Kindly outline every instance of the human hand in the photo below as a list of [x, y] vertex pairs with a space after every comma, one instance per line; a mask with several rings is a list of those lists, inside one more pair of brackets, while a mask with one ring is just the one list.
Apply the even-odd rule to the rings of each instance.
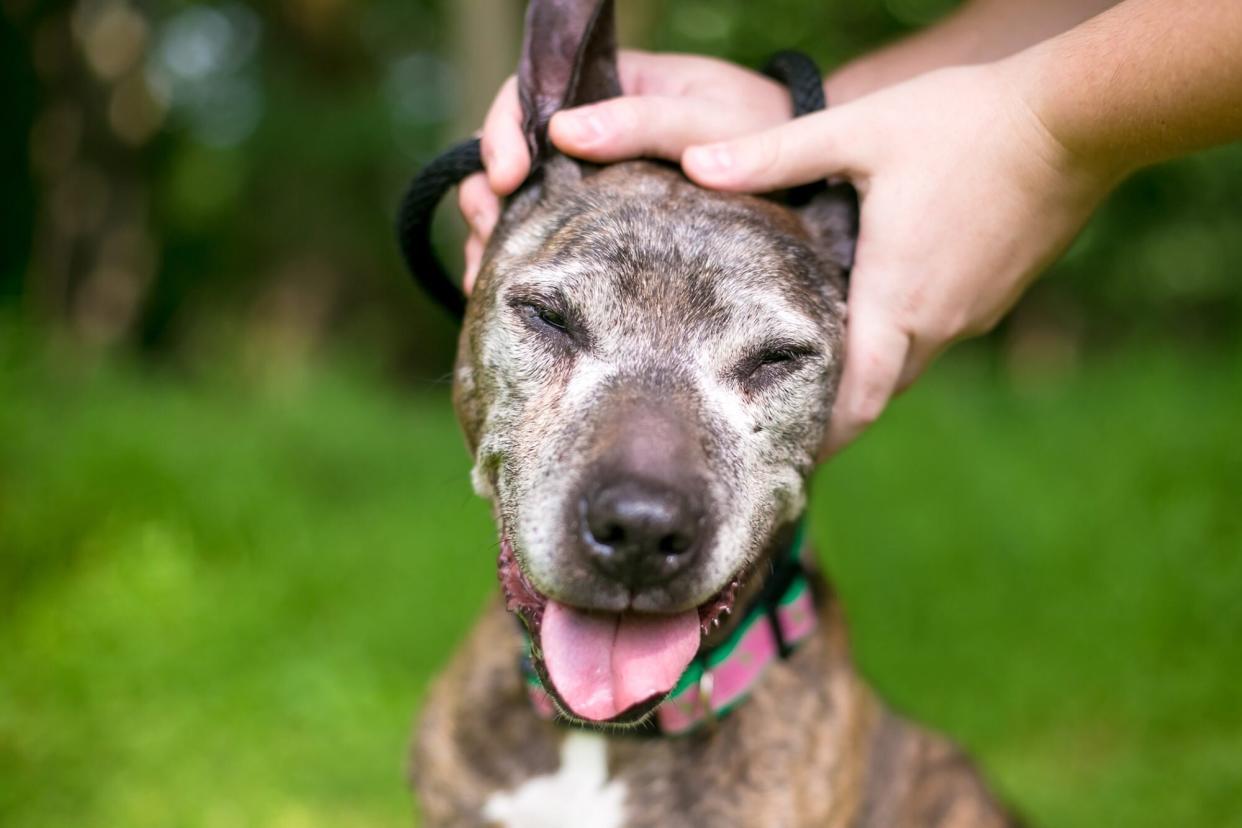
[[[549, 126], [549, 137], [560, 150], [573, 156], [601, 163], [642, 156], [678, 161], [685, 148], [696, 143], [725, 140], [788, 121], [793, 112], [788, 90], [766, 76], [721, 60], [699, 56], [622, 51], [619, 56], [619, 73], [625, 96], [555, 114]], [[503, 86], [487, 115], [482, 133], [482, 151], [486, 172], [466, 178], [459, 187], [459, 207], [471, 230], [465, 248], [465, 291], [470, 292], [488, 238], [500, 214], [499, 198], [513, 192], [528, 175], [530, 163], [515, 80], [512, 76]]]
[[860, 231], [848, 301], [845, 366], [823, 455], [828, 456], [852, 440], [881, 414], [892, 396], [912, 383], [934, 357], [955, 340], [987, 332], [1012, 307], [1028, 284], [1066, 248], [1122, 172], [1074, 156], [1048, 131], [1027, 102], [1022, 80], [1003, 63], [937, 70], [837, 107], [724, 143], [689, 148], [681, 157], [686, 174], [703, 186], [732, 191], [766, 192], [833, 176], [848, 176], [861, 197]]

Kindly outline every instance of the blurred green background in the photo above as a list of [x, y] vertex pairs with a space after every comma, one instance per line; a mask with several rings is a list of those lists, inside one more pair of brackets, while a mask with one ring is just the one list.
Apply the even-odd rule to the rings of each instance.
[[[498, 0], [285, 0], [268, 4], [3, 0], [0, 225], [0, 826], [378, 826], [410, 824], [413, 807], [403, 785], [405, 744], [423, 687], [494, 587], [495, 538], [484, 505], [473, 497], [446, 390], [454, 329], [406, 283], [390, 234], [394, 203], [413, 169], [474, 126], [517, 52], [521, 3]], [[1235, 145], [1138, 174], [1107, 203], [1068, 255], [992, 336], [953, 352], [858, 445], [819, 473], [812, 530], [847, 604], [860, 666], [894, 704], [966, 742], [1005, 792], [1041, 826], [1242, 826], [1242, 446], [1242, 341], [1242, 151]], [[945, 1], [621, 0], [626, 43], [723, 55], [754, 66], [777, 47], [802, 47], [829, 66], [935, 19], [954, 5]], [[443, 248], [454, 251], [457, 227], [445, 216]]]

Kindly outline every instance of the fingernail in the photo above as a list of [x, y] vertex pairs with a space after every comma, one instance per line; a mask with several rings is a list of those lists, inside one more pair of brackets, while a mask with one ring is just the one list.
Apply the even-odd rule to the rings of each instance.
[[605, 126], [601, 117], [592, 110], [588, 109], [574, 112], [564, 112], [557, 115], [568, 135], [573, 141], [581, 145], [595, 144], [605, 136]]
[[725, 144], [693, 148], [687, 151], [686, 161], [690, 164], [705, 172], [721, 172], [729, 169], [733, 164], [733, 156]]

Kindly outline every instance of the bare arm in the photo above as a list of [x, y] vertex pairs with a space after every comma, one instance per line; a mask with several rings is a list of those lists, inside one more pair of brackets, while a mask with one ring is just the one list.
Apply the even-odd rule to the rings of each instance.
[[864, 55], [836, 69], [825, 80], [829, 101], [842, 103], [931, 70], [954, 65], [965, 65], [989, 62], [1006, 57], [1072, 28], [1116, 4], [1118, 0], [969, 0], [937, 23], [910, 36]]
[[1006, 62], [1030, 105], [1049, 130], [1069, 151], [1091, 162], [1127, 170], [1210, 146], [1242, 139], [1242, 4], [1233, 0], [1127, 0], [1111, 10]]

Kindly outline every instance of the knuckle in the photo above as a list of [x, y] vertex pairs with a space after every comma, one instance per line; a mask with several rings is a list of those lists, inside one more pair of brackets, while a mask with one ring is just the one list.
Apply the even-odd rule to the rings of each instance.
[[958, 318], [945, 323], [938, 332], [938, 342], [949, 343], [981, 335], [990, 330], [991, 326], [979, 320], [970, 321], [964, 318]]
[[992, 331], [1001, 321], [1003, 314], [999, 313], [969, 315], [963, 311], [960, 325], [955, 338], [969, 338], [982, 336]]
[[999, 317], [978, 314], [968, 307], [945, 308], [938, 314], [933, 325], [929, 325], [928, 338], [940, 343], [949, 343], [986, 334], [998, 323]]
[[863, 385], [847, 389], [843, 388], [834, 407], [834, 419], [841, 428], [850, 431], [861, 429], [873, 423], [880, 415], [888, 398], [882, 388], [872, 385]]
[[887, 403], [887, 395], [879, 388], [865, 389], [853, 400], [846, 413], [849, 420], [859, 426], [868, 426], [878, 420]]
[[962, 319], [954, 312], [924, 313], [921, 318], [911, 328], [917, 332], [916, 337], [920, 341], [939, 344], [952, 341], [961, 335]]
[[760, 133], [749, 147], [748, 169], [752, 173], [759, 176], [766, 176], [778, 171], [784, 155], [784, 141], [782, 131], [778, 129]]
[[976, 322], [969, 309], [944, 298], [934, 297], [927, 283], [935, 280], [927, 280], [906, 292], [898, 302], [897, 316], [903, 329], [909, 331], [915, 339], [939, 345], [972, 335], [970, 331]]

